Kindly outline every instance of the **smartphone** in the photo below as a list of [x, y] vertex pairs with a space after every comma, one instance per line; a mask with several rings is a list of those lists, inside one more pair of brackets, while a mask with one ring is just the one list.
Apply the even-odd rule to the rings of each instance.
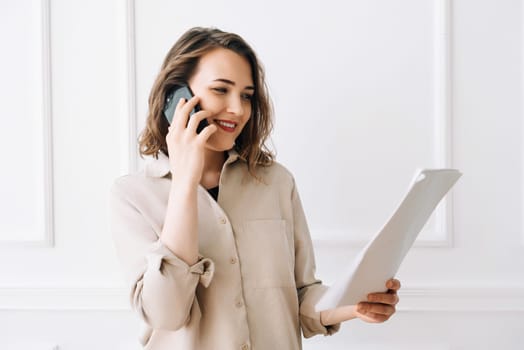
[[[188, 85], [181, 85], [175, 87], [171, 92], [167, 94], [163, 112], [169, 124], [171, 124], [177, 104], [182, 97], [187, 101], [193, 97], [193, 94], [190, 89]], [[197, 129], [197, 133], [200, 133], [208, 124], [206, 118], [199, 123]], [[195, 113], [201, 110], [200, 106], [197, 104], [189, 114], [189, 118]]]

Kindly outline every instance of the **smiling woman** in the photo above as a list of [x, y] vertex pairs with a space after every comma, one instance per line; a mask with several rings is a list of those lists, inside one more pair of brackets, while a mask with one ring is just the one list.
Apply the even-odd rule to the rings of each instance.
[[[251, 172], [256, 165], [269, 165], [273, 159], [271, 152], [266, 148], [265, 143], [272, 129], [272, 111], [268, 96], [263, 67], [259, 64], [257, 56], [245, 41], [236, 34], [223, 32], [218, 30], [201, 28], [195, 28], [185, 33], [169, 51], [153, 86], [149, 99], [149, 111], [145, 129], [142, 133], [140, 141], [141, 154], [156, 156], [160, 150], [165, 154], [169, 155], [165, 137], [169, 125], [165, 119], [162, 112], [165, 102], [165, 97], [174, 87], [188, 83], [197, 96], [205, 93], [208, 97], [212, 93], [231, 96], [230, 90], [234, 88], [241, 89], [242, 99], [249, 103], [241, 105], [245, 108], [246, 104], [252, 111], [248, 115], [249, 121], [236, 140], [235, 147], [239, 154], [247, 163]], [[242, 80], [229, 79], [221, 74], [228, 74]], [[216, 99], [200, 101], [200, 105], [210, 103]], [[236, 63], [240, 63], [241, 69], [236, 68]]]
[[[395, 312], [399, 281], [389, 280], [386, 293], [374, 293], [358, 305], [317, 312], [313, 307], [326, 289], [316, 277], [313, 247], [295, 182], [290, 172], [275, 161], [265, 145], [272, 123], [271, 109], [265, 85], [263, 71], [253, 51], [241, 37], [215, 29], [193, 28], [184, 34], [168, 53], [150, 94], [147, 124], [140, 141], [141, 154], [153, 156], [142, 172], [118, 178], [112, 188], [111, 205], [112, 229], [119, 257], [128, 275], [131, 287], [131, 303], [146, 325], [140, 341], [146, 349], [301, 349], [301, 332], [306, 338], [318, 334], [331, 335], [339, 329], [339, 322], [358, 317], [368, 322], [384, 322]], [[166, 100], [174, 88], [187, 84], [195, 96], [188, 100], [179, 99], [170, 126], [163, 114]], [[198, 132], [198, 127], [204, 119], [208, 125]]]
[[189, 85], [194, 93], [200, 98], [200, 105], [203, 110], [208, 112], [211, 116], [207, 118], [209, 125], [214, 124], [218, 126], [217, 131], [211, 135], [208, 141], [208, 147], [214, 151], [227, 151], [233, 147], [237, 138], [250, 118], [251, 114], [251, 102], [255, 88], [251, 78], [250, 65], [247, 59], [233, 51], [222, 48], [217, 48], [205, 54], [201, 57], [194, 73], [189, 80]]

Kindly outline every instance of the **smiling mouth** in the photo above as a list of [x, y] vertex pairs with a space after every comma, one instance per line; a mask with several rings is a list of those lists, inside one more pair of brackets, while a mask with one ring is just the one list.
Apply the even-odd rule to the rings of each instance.
[[236, 123], [229, 121], [218, 120], [214, 120], [214, 121], [217, 125], [219, 127], [224, 130], [228, 132], [232, 132], [236, 129], [237, 123]]

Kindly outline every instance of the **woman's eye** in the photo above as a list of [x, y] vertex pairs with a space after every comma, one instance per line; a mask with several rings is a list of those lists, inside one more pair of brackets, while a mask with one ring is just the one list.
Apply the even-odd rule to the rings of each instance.
[[251, 94], [242, 94], [242, 98], [247, 101], [251, 101], [253, 99], [253, 95]]
[[224, 94], [228, 91], [226, 90], [228, 89], [219, 87], [217, 88], [213, 88], [214, 91], [220, 94]]

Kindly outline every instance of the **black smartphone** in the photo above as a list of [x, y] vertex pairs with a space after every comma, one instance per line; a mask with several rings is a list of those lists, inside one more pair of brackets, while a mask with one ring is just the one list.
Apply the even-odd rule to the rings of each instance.
[[[167, 94], [163, 112], [169, 124], [171, 124], [177, 104], [182, 97], [187, 101], [193, 97], [193, 94], [188, 85], [181, 85], [175, 87], [171, 92]], [[197, 133], [200, 133], [208, 124], [206, 118], [199, 123], [197, 129]], [[190, 117], [195, 113], [201, 110], [200, 106], [197, 104], [190, 113], [189, 116]]]

